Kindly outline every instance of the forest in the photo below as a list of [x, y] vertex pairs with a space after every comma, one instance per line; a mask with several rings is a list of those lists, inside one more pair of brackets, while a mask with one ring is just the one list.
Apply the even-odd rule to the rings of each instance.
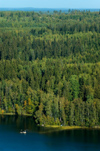
[[8, 113], [19, 115], [31, 115], [35, 120], [37, 124], [44, 125], [69, 125], [84, 126], [91, 127], [100, 125], [100, 12], [95, 12], [74, 10], [70, 11], [66, 12], [58, 11], [49, 12], [19, 11], [0, 11], [0, 114], [4, 114]]

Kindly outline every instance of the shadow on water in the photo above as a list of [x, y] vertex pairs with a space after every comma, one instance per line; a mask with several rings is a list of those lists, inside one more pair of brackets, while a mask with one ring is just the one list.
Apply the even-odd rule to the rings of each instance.
[[32, 132], [38, 131], [38, 128], [34, 121], [32, 117], [24, 116], [15, 116], [11, 115], [13, 116], [9, 115], [5, 116], [6, 115], [1, 115], [0, 118], [0, 125], [11, 127], [12, 130], [12, 127], [14, 131], [15, 130], [19, 132], [21, 129], [23, 130], [32, 131], [30, 132], [34, 131]]

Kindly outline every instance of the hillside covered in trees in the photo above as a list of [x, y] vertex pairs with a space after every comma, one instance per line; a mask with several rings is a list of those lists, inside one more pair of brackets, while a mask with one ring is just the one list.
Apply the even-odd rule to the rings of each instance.
[[21, 11], [9, 12], [11, 11], [5, 12], [1, 11], [0, 14], [0, 113], [29, 114], [33, 116], [38, 124], [51, 125], [59, 125], [61, 124], [66, 125], [89, 126], [95, 126], [100, 125], [100, 12], [80, 11], [73, 10], [75, 11], [69, 11], [65, 13], [60, 11], [59, 12], [55, 11], [53, 13], [49, 12], [44, 13], [42, 12], [25, 12]]

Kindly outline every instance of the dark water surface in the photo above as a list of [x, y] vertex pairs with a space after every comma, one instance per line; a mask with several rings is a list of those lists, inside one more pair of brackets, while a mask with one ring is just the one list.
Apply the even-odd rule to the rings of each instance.
[[[70, 130], [60, 131], [54, 132], [48, 129], [37, 127], [31, 117], [24, 117], [18, 116], [20, 117], [10, 116], [0, 116], [0, 151], [100, 151], [100, 130]], [[27, 129], [27, 134], [20, 134], [20, 130], [23, 129], [23, 130]]]

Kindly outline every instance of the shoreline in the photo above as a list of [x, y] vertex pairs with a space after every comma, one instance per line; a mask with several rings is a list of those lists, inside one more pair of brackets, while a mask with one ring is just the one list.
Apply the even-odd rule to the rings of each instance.
[[[57, 131], [68, 130], [81, 129], [100, 129], [100, 126], [87, 127], [85, 126], [68, 126], [54, 125], [42, 125], [39, 127], [45, 127], [43, 128], [51, 129]], [[16, 114], [14, 113], [0, 113], [0, 115], [4, 116], [2, 115], [7, 115], [10, 116], [8, 115], [16, 116]], [[18, 116], [27, 116], [32, 117], [32, 114], [18, 114]], [[39, 126], [38, 124], [37, 126]]]
[[100, 129], [100, 126], [89, 127], [83, 126], [67, 126], [53, 125], [46, 125], [43, 127], [48, 128], [49, 128], [57, 130], [71, 130], [74, 129], [72, 130], [77, 129]]
[[89, 127], [83, 126], [67, 126], [53, 125], [45, 125], [40, 127], [44, 127], [45, 128], [45, 132], [44, 130], [39, 133], [41, 134], [48, 133], [57, 132], [71, 130], [100, 130], [100, 126]]
[[[15, 115], [13, 116], [17, 115], [14, 113], [2, 113], [4, 114], [0, 113], [0, 115]], [[18, 116], [32, 116], [32, 114], [18, 114]]]

